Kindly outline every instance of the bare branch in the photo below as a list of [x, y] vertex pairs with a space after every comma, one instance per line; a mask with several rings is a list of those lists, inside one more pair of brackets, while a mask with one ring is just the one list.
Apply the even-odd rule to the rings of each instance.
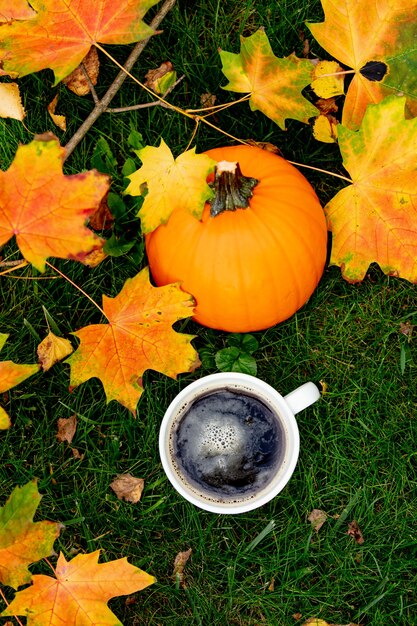
[[[121, 70], [101, 100], [95, 104], [94, 108], [72, 137], [65, 146], [65, 160], [67, 159], [98, 118], [107, 108], [109, 104], [120, 88], [127, 77], [127, 74]], [[124, 65], [124, 69], [130, 72], [133, 66], [151, 38], [148, 38], [137, 43], [126, 61]], [[175, 4], [176, 0], [166, 0], [161, 8], [155, 16], [150, 25], [155, 30]]]

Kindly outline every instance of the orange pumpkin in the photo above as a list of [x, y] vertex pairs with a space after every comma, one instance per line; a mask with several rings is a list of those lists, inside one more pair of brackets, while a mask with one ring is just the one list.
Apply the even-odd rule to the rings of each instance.
[[[160, 226], [146, 237], [146, 248], [151, 272], [157, 286], [179, 281], [183, 289], [195, 297], [197, 304], [194, 320], [206, 326], [232, 332], [247, 332], [268, 328], [290, 317], [306, 302], [316, 287], [322, 275], [327, 255], [327, 229], [324, 213], [314, 190], [302, 174], [284, 159], [279, 156], [256, 147], [241, 145], [210, 150], [205, 153], [217, 162], [225, 161], [239, 164], [242, 173], [216, 174], [216, 199], [211, 204], [219, 213], [211, 217], [211, 205], [207, 203], [200, 221], [181, 208], [175, 208], [166, 224]], [[248, 195], [247, 208], [236, 208], [233, 204], [233, 196]], [[222, 198], [226, 200], [229, 210], [222, 211]], [[246, 176], [256, 180], [248, 183]]]

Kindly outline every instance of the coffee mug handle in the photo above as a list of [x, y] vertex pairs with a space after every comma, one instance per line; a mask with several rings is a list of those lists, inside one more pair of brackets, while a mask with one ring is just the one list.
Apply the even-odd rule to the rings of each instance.
[[320, 393], [318, 388], [313, 382], [307, 382], [285, 396], [284, 399], [286, 401], [294, 415], [298, 413], [314, 403], [320, 398]]

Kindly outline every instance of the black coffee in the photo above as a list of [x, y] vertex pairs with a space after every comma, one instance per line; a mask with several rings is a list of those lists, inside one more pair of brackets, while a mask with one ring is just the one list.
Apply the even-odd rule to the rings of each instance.
[[193, 401], [181, 417], [171, 437], [171, 448], [180, 475], [198, 492], [213, 500], [222, 501], [249, 499], [262, 489], [269, 483], [283, 459], [285, 450], [285, 431], [277, 415], [260, 399], [241, 390], [223, 389], [207, 393]]

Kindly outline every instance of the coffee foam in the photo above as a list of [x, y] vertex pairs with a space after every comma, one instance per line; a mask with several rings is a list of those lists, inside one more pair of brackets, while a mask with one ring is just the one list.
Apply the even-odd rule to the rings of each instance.
[[[288, 463], [289, 436], [287, 427], [277, 408], [268, 397], [246, 385], [234, 384], [225, 386], [217, 384], [199, 390], [186, 402], [182, 404], [171, 421], [169, 440], [169, 455], [171, 467], [177, 478], [186, 490], [200, 500], [216, 504], [226, 504], [237, 503], [242, 504], [261, 498], [263, 493], [269, 489], [271, 482], [283, 474]], [[278, 466], [273, 471], [273, 475], [266, 483], [262, 475], [257, 477], [251, 493], [244, 492], [236, 497], [236, 493], [232, 496], [225, 494], [208, 495], [196, 484], [185, 476], [175, 456], [178, 452], [175, 442], [182, 421], [191, 407], [203, 398], [216, 393], [224, 391], [249, 396], [257, 400], [274, 414], [277, 431], [282, 442]], [[198, 459], [200, 452], [205, 458], [205, 462], [212, 463], [214, 472], [233, 473], [233, 464], [230, 460], [235, 454], [239, 455], [245, 442], [241, 432], [242, 428], [235, 420], [224, 414], [220, 399], [218, 408], [212, 406], [209, 423], [203, 419], [193, 422], [193, 426], [189, 434], [191, 439], [198, 442], [198, 446], [193, 445], [193, 441], [188, 441], [186, 446], [190, 448], [189, 462], [198, 465]]]

